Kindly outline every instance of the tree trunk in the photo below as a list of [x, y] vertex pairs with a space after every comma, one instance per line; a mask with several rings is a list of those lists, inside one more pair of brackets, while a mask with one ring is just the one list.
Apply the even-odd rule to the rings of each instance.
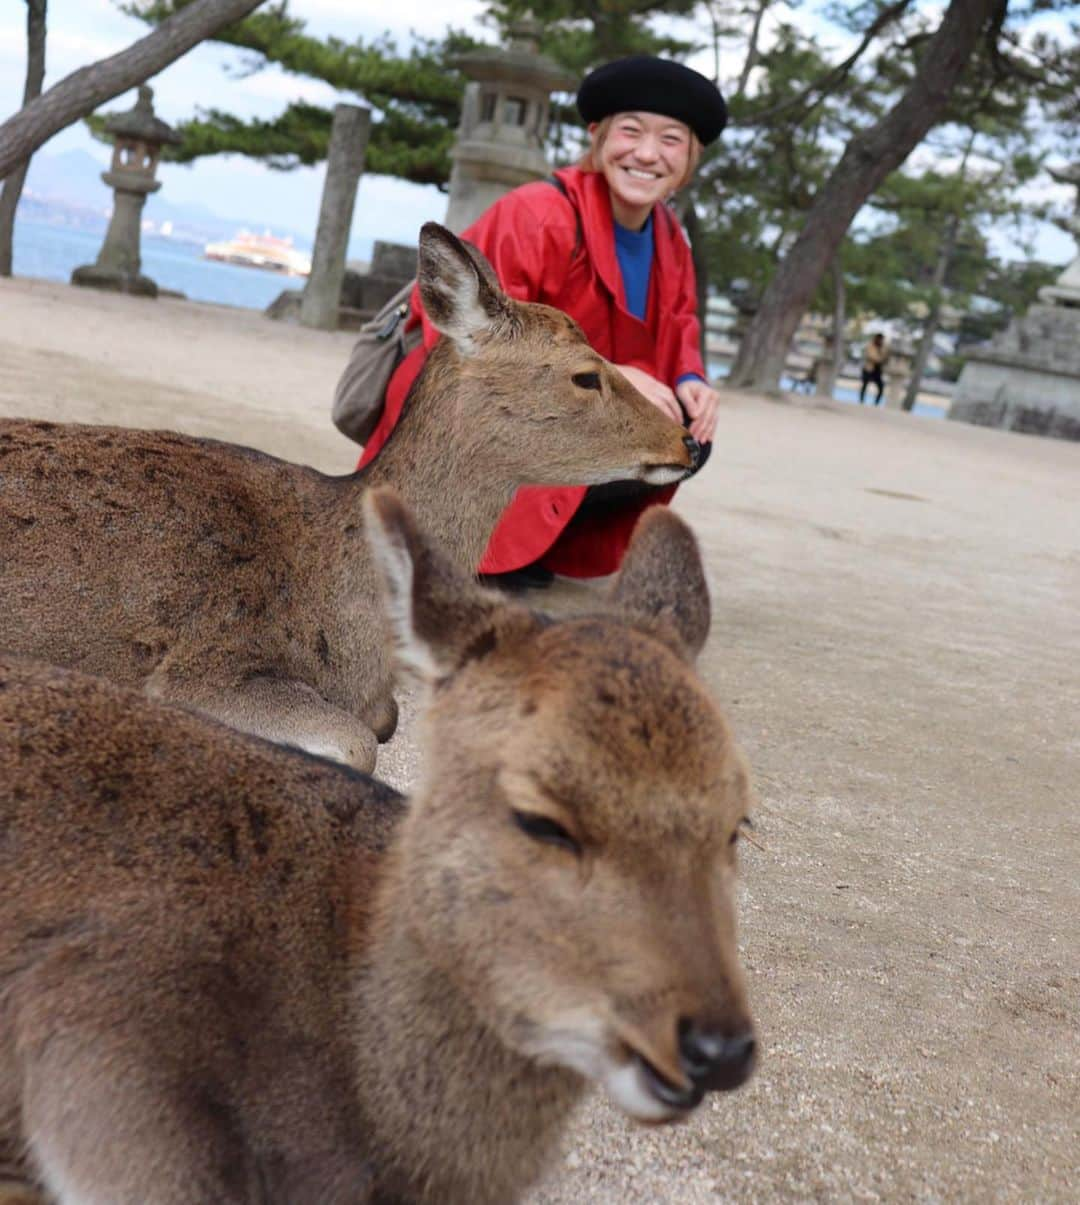
[[906, 94], [875, 127], [852, 139], [819, 195], [791, 251], [781, 263], [740, 346], [730, 379], [730, 384], [775, 393], [792, 336], [859, 208], [920, 141], [941, 115], [974, 50], [989, 15], [1007, 0], [951, 0], [940, 26], [927, 43], [923, 60]]
[[[41, 93], [45, 71], [46, 21], [47, 0], [27, 0], [27, 68], [23, 99], [24, 106]], [[10, 277], [13, 269], [13, 239], [15, 216], [29, 166], [29, 159], [24, 159], [4, 181], [0, 196], [0, 277]]]
[[932, 279], [932, 299], [913, 363], [902, 406], [903, 411], [911, 411], [914, 406], [939, 324], [943, 304], [945, 279], [955, 251], [960, 223], [959, 216], [955, 213], [948, 215]]
[[689, 240], [696, 281], [697, 312], [700, 324], [700, 349], [703, 361], [706, 360], [708, 276], [708, 261], [705, 244], [705, 233], [692, 198], [687, 198], [683, 207], [681, 217]]
[[0, 126], [0, 178], [3, 178], [57, 132], [90, 113], [103, 103], [142, 83], [225, 26], [241, 19], [258, 7], [264, 0], [195, 0], [191, 4], [167, 19], [150, 33], [121, 52], [75, 71], [24, 107]]
[[[902, 405], [904, 412], [913, 409], [940, 321], [941, 310], [943, 305], [945, 281], [954, 255], [960, 229], [960, 214], [954, 210], [947, 215], [932, 279], [932, 301], [913, 365]], [[966, 181], [967, 166], [974, 147], [977, 131], [973, 125], [957, 173], [958, 186], [962, 189]], [[960, 204], [959, 195], [956, 203]]]
[[838, 252], [833, 258], [832, 267], [834, 290], [834, 305], [832, 329], [832, 357], [824, 367], [823, 374], [819, 373], [817, 384], [817, 391], [832, 399], [844, 360], [845, 351], [844, 342], [844, 328], [846, 321], [846, 285], [840, 256]]

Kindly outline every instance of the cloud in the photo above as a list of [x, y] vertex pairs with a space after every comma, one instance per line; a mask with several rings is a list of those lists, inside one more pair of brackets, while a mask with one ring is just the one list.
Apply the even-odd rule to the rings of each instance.
[[[342, 100], [342, 93], [324, 82], [286, 74], [276, 69], [268, 69], [251, 76], [242, 81], [243, 92], [250, 98], [257, 98], [279, 102], [282, 107], [290, 102], [301, 101], [329, 107]], [[241, 88], [241, 83], [235, 83], [236, 88]]]
[[413, 29], [426, 34], [439, 33], [448, 26], [469, 28], [475, 35], [483, 32], [479, 20], [487, 5], [480, 0], [443, 0], [436, 6], [429, 0], [396, 0], [391, 7], [380, 0], [296, 0], [289, 6], [293, 15], [306, 21], [312, 31], [322, 27], [331, 27], [340, 34], [345, 30], [355, 28], [361, 32], [355, 36], [374, 37], [387, 30], [402, 39]]

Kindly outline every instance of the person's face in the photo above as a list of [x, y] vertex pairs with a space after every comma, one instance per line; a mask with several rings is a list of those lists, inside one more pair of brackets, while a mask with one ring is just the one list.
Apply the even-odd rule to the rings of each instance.
[[691, 144], [691, 132], [685, 124], [667, 116], [644, 112], [629, 112], [615, 115], [599, 152], [599, 166], [610, 188], [616, 220], [635, 229], [643, 224], [653, 206], [668, 196], [682, 182], [688, 167]]

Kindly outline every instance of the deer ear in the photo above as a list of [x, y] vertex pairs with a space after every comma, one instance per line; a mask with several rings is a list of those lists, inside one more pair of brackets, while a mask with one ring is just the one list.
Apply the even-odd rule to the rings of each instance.
[[697, 540], [688, 525], [666, 506], [658, 505], [649, 508], [638, 521], [618, 575], [611, 591], [612, 602], [630, 616], [658, 622], [660, 635], [666, 629], [675, 632], [684, 647], [680, 651], [696, 658], [705, 642], [710, 628], [711, 608], [708, 587]]
[[473, 579], [458, 569], [432, 540], [418, 528], [411, 514], [393, 488], [369, 489], [364, 498], [365, 532], [381, 582], [386, 615], [401, 662], [429, 681], [435, 681], [460, 667], [478, 649], [490, 647], [493, 637], [489, 638], [500, 610], [508, 609], [498, 596], [478, 586]]
[[472, 243], [466, 240], [458, 240], [469, 256], [477, 270], [490, 289], [501, 296], [503, 295], [502, 287], [491, 263], [480, 249]]
[[428, 318], [441, 333], [453, 339], [467, 355], [471, 352], [473, 338], [507, 324], [511, 317], [511, 309], [491, 266], [479, 250], [467, 244], [437, 223], [429, 222], [423, 226], [420, 233], [418, 278], [421, 299]]

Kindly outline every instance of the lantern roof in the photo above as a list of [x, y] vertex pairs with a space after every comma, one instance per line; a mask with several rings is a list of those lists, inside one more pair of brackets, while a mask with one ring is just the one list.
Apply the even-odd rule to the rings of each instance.
[[543, 27], [530, 12], [526, 12], [508, 31], [510, 36], [508, 46], [485, 46], [462, 52], [452, 57], [450, 62], [468, 77], [481, 82], [516, 81], [528, 87], [541, 88], [548, 92], [576, 91], [579, 79], [553, 60], [539, 52], [539, 37]]
[[168, 143], [176, 145], [182, 142], [182, 137], [167, 124], [154, 115], [152, 102], [153, 90], [145, 84], [138, 87], [138, 98], [135, 106], [131, 111], [110, 115], [105, 121], [104, 128], [111, 135], [157, 145]]

